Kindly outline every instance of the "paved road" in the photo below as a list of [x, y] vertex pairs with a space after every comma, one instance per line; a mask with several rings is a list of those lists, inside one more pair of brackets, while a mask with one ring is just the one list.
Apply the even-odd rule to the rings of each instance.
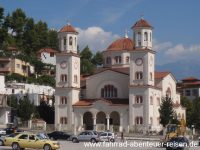
[[[91, 150], [95, 149], [96, 150], [125, 150], [123, 149], [130, 150], [165, 150], [165, 148], [151, 147], [152, 148], [146, 147], [136, 147], [135, 148], [136, 144], [141, 143], [141, 141], [137, 141], [134, 146], [134, 141], [129, 141], [124, 143], [126, 144], [123, 145], [119, 143], [120, 142], [115, 142], [115, 145], [109, 145], [109, 143], [107, 142], [100, 142], [100, 146], [102, 147], [85, 147], [84, 143], [83, 142], [77, 143], [73, 143], [69, 141], [59, 141], [61, 145], [61, 146], [60, 150], [67, 150], [65, 149], [74, 150], [88, 150], [92, 149]], [[1, 147], [0, 145], [0, 150], [12, 150], [12, 148], [10, 147]], [[193, 147], [191, 148], [189, 149], [191, 150], [200, 150], [200, 147]], [[132, 144], [132, 145], [129, 144], [133, 143]], [[90, 146], [92, 145], [87, 145]], [[30, 148], [29, 150], [31, 150]], [[118, 143], [118, 146], [117, 144]]]

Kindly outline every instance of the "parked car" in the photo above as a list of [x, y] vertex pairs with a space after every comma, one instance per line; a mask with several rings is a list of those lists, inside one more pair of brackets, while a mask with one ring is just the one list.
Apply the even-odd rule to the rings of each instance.
[[6, 131], [4, 129], [0, 129], [0, 136], [5, 135], [6, 135]]
[[75, 136], [72, 137], [72, 142], [75, 143], [79, 142], [80, 141], [89, 141], [93, 143], [101, 141], [100, 140], [98, 133], [95, 131], [83, 131], [85, 132], [81, 132], [79, 135]]
[[115, 142], [115, 134], [111, 132], [102, 132], [101, 134], [100, 132], [100, 136], [99, 134], [100, 141], [106, 141], [111, 142]]
[[49, 133], [47, 134], [50, 139], [55, 140], [61, 139], [64, 140], [70, 140], [70, 137], [71, 135], [64, 132], [59, 131], [55, 131], [51, 133]]
[[60, 148], [60, 146], [58, 142], [46, 139], [42, 139], [38, 136], [36, 134], [23, 132], [24, 133], [19, 133], [19, 134], [13, 137], [5, 137], [4, 141], [4, 145], [7, 146], [11, 146], [13, 150], [18, 150], [27, 148], [36, 149], [52, 150], [53, 149], [55, 150]]
[[4, 146], [4, 137], [0, 137], [0, 146]]
[[189, 150], [189, 140], [185, 137], [174, 137], [176, 138], [172, 138], [166, 143], [167, 145], [166, 146], [166, 150]]

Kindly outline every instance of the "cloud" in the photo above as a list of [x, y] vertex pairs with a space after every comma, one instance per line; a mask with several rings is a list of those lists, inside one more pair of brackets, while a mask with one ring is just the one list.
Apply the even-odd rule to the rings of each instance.
[[119, 35], [115, 34], [114, 34], [111, 32], [104, 31], [101, 27], [89, 27], [86, 29], [76, 28], [79, 33], [78, 40], [79, 46], [81, 51], [87, 44], [91, 50], [96, 52], [97, 51], [101, 51], [106, 49], [109, 45], [112, 42], [118, 38], [119, 38]]
[[154, 50], [157, 51], [159, 63], [163, 64], [168, 63], [182, 61], [186, 61], [190, 60], [195, 61], [199, 61], [200, 64], [199, 54], [200, 56], [200, 44], [188, 45], [187, 46], [181, 43], [177, 44], [173, 44], [173, 43], [169, 41], [167, 42], [158, 42], [156, 39], [154, 42]]

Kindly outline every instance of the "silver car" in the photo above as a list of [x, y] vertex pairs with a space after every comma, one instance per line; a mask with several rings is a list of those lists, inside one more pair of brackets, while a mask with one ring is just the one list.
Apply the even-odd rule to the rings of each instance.
[[100, 141], [98, 133], [95, 131], [83, 131], [85, 132], [81, 132], [79, 135], [75, 136], [72, 136], [72, 142], [75, 143], [79, 142], [80, 141], [84, 141], [93, 142], [91, 143], [99, 142]]
[[99, 136], [101, 142], [102, 141], [106, 141], [111, 142], [115, 142], [115, 138], [116, 138], [114, 133], [110, 132], [103, 132], [101, 133], [100, 134], [100, 138]]

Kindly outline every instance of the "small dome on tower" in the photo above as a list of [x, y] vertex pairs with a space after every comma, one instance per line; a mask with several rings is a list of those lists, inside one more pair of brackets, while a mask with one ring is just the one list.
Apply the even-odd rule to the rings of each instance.
[[112, 43], [108, 46], [107, 50], [133, 50], [134, 46], [133, 40], [129, 38], [121, 38], [117, 40]]
[[142, 18], [136, 22], [132, 27], [133, 28], [142, 27], [153, 28], [147, 21]]
[[61, 28], [59, 32], [67, 32], [78, 33], [72, 25], [68, 23], [67, 25], [62, 28]]

